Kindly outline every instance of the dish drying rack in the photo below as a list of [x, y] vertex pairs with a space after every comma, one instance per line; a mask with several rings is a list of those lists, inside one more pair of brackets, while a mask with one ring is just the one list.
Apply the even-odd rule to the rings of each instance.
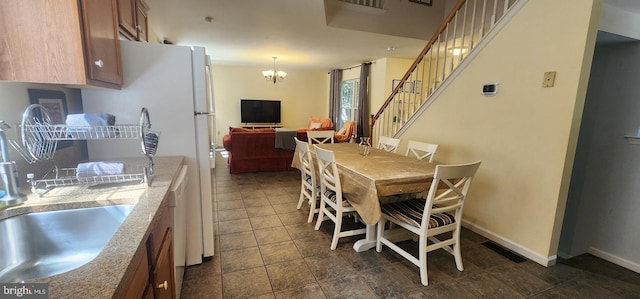
[[141, 151], [148, 159], [148, 164], [144, 166], [139, 165], [127, 166], [129, 173], [83, 177], [77, 177], [75, 168], [59, 168], [55, 165], [42, 179], [34, 179], [34, 174], [28, 174], [27, 178], [35, 193], [42, 195], [55, 187], [65, 186], [136, 182], [150, 184], [153, 176], [153, 158], [157, 149], [159, 133], [152, 131], [148, 112], [146, 108], [141, 109], [139, 124], [124, 124], [109, 126], [69, 126], [62, 124], [52, 124], [51, 117], [45, 107], [37, 104], [31, 104], [25, 111], [22, 118], [21, 129], [22, 146], [12, 140], [8, 141], [28, 163], [52, 160], [56, 151], [58, 141], [69, 140], [130, 139], [141, 139]]

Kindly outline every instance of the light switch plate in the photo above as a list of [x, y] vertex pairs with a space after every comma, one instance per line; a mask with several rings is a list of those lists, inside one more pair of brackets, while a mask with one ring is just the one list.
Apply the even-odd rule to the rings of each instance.
[[542, 87], [553, 87], [554, 85], [556, 73], [555, 71], [551, 72], [545, 72], [544, 75], [543, 80]]

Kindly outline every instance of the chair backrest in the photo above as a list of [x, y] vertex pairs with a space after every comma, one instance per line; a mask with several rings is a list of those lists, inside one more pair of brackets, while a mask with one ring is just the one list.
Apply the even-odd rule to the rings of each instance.
[[462, 211], [464, 202], [473, 178], [482, 161], [477, 161], [469, 164], [449, 165], [437, 165], [432, 183], [427, 196], [421, 226], [424, 229], [428, 228], [431, 213], [432, 214], [445, 212], [453, 215], [458, 225], [461, 223]]
[[377, 148], [385, 151], [390, 152], [396, 153], [400, 142], [400, 139], [388, 137], [386, 136], [379, 136], [378, 141], [379, 139]]
[[307, 131], [308, 142], [309, 144], [313, 144], [334, 143], [334, 133], [336, 133], [332, 130], [318, 130], [316, 131]]
[[294, 137], [296, 144], [296, 149], [298, 152], [299, 161], [302, 180], [308, 182], [308, 184], [315, 188], [316, 184], [315, 169], [311, 154], [309, 149], [309, 145], [307, 142], [301, 141], [296, 137]]
[[320, 178], [321, 194], [325, 196], [327, 189], [336, 193], [336, 202], [342, 202], [342, 191], [339, 174], [335, 160], [333, 151], [327, 150], [322, 149], [315, 145], [314, 144], [318, 167], [318, 171]]
[[434, 156], [440, 144], [436, 144], [421, 142], [412, 140], [408, 140], [407, 150], [405, 154], [407, 156], [412, 156], [420, 160], [428, 158], [429, 162], [433, 162]]

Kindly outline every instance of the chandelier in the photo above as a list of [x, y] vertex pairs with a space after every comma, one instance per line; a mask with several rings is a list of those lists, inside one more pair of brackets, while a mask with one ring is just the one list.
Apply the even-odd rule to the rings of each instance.
[[272, 57], [274, 61], [274, 66], [272, 70], [266, 70], [262, 72], [263, 75], [266, 80], [271, 81], [275, 84], [276, 82], [284, 80], [287, 74], [283, 71], [278, 71], [276, 68], [276, 62], [277, 57]]

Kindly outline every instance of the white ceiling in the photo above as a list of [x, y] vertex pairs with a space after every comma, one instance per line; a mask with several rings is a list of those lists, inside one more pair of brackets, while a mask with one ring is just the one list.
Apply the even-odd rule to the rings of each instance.
[[[149, 25], [160, 39], [167, 39], [176, 44], [204, 46], [215, 64], [227, 64], [231, 65], [269, 67], [273, 65], [272, 56], [278, 56], [277, 64], [279, 69], [317, 69], [328, 70], [336, 68], [342, 68], [385, 57], [415, 58], [425, 45], [431, 33], [427, 33], [423, 39], [411, 38], [345, 29], [327, 26], [325, 4], [334, 0], [145, 0], [150, 7], [149, 16]], [[457, 0], [433, 0], [435, 6], [431, 7], [415, 4], [404, 9], [423, 10], [427, 13], [431, 13], [428, 18], [439, 24], [448, 9]], [[605, 3], [640, 12], [640, 0], [604, 0]], [[370, 23], [364, 26], [370, 28], [380, 27], [380, 18], [367, 16], [359, 20]], [[437, 26], [426, 24], [425, 17], [414, 25], [429, 32], [434, 32]], [[397, 18], [383, 26], [395, 26], [401, 29], [409, 27]], [[402, 6], [406, 0], [386, 0], [385, 7], [403, 2]], [[212, 18], [211, 24], [204, 21], [207, 16]], [[396, 50], [387, 51], [391, 47]]]
[[[215, 64], [268, 67], [273, 65], [272, 57], [276, 55], [278, 68], [318, 69], [327, 70], [351, 66], [366, 61], [387, 57], [415, 58], [426, 44], [428, 37], [423, 39], [409, 38], [330, 27], [325, 24], [325, 0], [168, 0], [145, 0], [150, 7], [149, 16], [149, 25], [161, 40], [165, 38], [176, 44], [204, 46]], [[441, 22], [444, 12], [443, 3], [430, 7], [418, 4], [411, 4], [417, 9], [439, 9], [437, 24]], [[207, 24], [204, 20], [208, 16], [212, 17], [212, 22]], [[408, 2], [404, 0], [385, 0], [391, 2]], [[389, 46], [396, 49], [388, 52]]]

